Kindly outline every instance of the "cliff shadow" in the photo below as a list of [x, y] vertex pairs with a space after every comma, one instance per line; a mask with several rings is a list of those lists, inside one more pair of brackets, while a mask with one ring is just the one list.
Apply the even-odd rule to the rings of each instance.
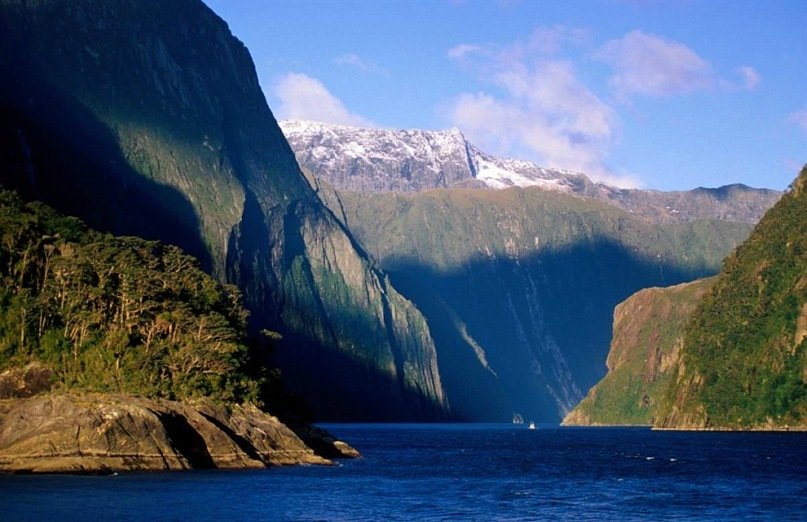
[[[278, 385], [266, 402], [272, 412], [288, 420], [306, 410], [310, 415], [309, 421], [416, 421], [445, 420], [448, 414], [443, 407], [418, 390], [407, 386], [400, 374], [402, 370], [401, 354], [395, 351], [395, 340], [391, 338], [388, 302], [383, 319], [387, 329], [379, 331], [380, 322], [374, 322], [364, 312], [350, 308], [339, 310], [326, 306], [320, 293], [328, 290], [319, 287], [313, 277], [301, 231], [308, 219], [325, 219], [328, 226], [338, 227], [338, 233], [346, 233], [338, 222], [322, 215], [305, 202], [292, 202], [285, 211], [268, 216], [253, 192], [247, 188], [242, 218], [229, 240], [226, 277], [241, 288], [250, 312], [250, 329], [254, 337], [262, 328], [279, 332], [283, 337], [272, 354], [266, 354], [263, 359], [264, 366], [279, 368], [288, 393]], [[373, 352], [381, 338], [392, 347], [397, 373], [393, 375], [382, 371], [377, 365], [362, 362], [357, 354], [351, 354], [337, 347]], [[351, 244], [366, 262], [367, 257], [348, 234]]]
[[283, 341], [271, 363], [281, 369], [283, 379], [290, 392], [300, 397], [309, 407], [313, 420], [320, 422], [416, 422], [453, 420], [452, 415], [425, 395], [411, 388], [402, 388], [397, 377], [357, 360], [342, 352], [323, 346], [315, 340], [301, 335], [289, 334]]
[[[714, 273], [706, 267], [685, 267], [673, 261], [643, 257], [615, 241], [603, 238], [574, 244], [564, 248], [542, 251], [516, 259], [500, 257], [471, 260], [449, 271], [440, 271], [408, 258], [386, 262], [393, 285], [424, 313], [437, 343], [440, 373], [454, 414], [464, 420], [487, 421], [508, 421], [515, 411], [525, 418], [545, 422], [558, 422], [565, 410], [573, 407], [606, 372], [605, 362], [611, 341], [613, 312], [616, 305], [643, 287], [672, 285]], [[488, 369], [470, 344], [469, 337], [483, 349]]]
[[217, 428], [227, 435], [238, 447], [242, 451], [250, 458], [260, 462], [264, 462], [264, 459], [260, 455], [252, 443], [247, 439], [238, 434], [225, 424], [213, 416], [200, 412], [200, 415]]

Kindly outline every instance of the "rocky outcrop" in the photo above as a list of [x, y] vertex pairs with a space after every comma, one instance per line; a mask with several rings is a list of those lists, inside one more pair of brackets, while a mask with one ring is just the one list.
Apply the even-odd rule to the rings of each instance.
[[617, 306], [614, 311], [613, 336], [606, 364], [609, 372], [563, 420], [562, 425], [571, 426], [614, 425], [653, 425], [657, 409], [664, 399], [664, 394], [678, 367], [685, 326], [704, 294], [714, 282], [714, 277], [664, 288], [650, 288], [639, 291]]
[[309, 424], [294, 425], [294, 432], [310, 447], [319, 455], [325, 458], [331, 459], [336, 458], [357, 458], [361, 456], [359, 452], [348, 444], [333, 437], [330, 433], [323, 429]]
[[[279, 420], [249, 404], [226, 407], [209, 403], [192, 404], [158, 399], [148, 399], [123, 395], [99, 394], [71, 395], [64, 394], [3, 401], [0, 410], [0, 472], [37, 472], [102, 473], [127, 470], [175, 470], [209, 468], [261, 468], [269, 466], [297, 464], [330, 464], [329, 460], [320, 456]], [[330, 457], [355, 457], [359, 452], [321, 430], [312, 437]]]

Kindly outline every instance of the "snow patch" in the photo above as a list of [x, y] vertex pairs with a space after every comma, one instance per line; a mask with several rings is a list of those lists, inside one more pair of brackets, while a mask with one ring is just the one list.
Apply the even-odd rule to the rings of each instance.
[[512, 187], [540, 187], [547, 190], [570, 192], [571, 188], [557, 173], [528, 164], [530, 168], [529, 174], [508, 168], [507, 161], [497, 160], [487, 156], [478, 154], [476, 158], [477, 166], [477, 179], [484, 181], [490, 188], [501, 189]]

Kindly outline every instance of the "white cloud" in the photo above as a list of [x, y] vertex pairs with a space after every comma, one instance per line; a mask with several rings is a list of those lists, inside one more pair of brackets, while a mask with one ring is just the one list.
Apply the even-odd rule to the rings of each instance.
[[455, 46], [448, 50], [447, 55], [450, 59], [455, 60], [461, 60], [470, 55], [477, 53], [484, 52], [484, 48], [480, 46], [476, 45], [468, 44], [460, 44]]
[[388, 77], [390, 74], [388, 70], [372, 62], [367, 61], [363, 59], [358, 55], [354, 53], [347, 53], [349, 54], [342, 55], [334, 59], [334, 64], [353, 67], [366, 74], [379, 74]]
[[754, 68], [750, 66], [743, 66], [737, 69], [740, 75], [742, 80], [742, 87], [748, 90], [753, 90], [760, 84], [761, 80], [760, 76]]
[[461, 93], [447, 107], [447, 117], [484, 150], [499, 155], [531, 158], [545, 166], [581, 171], [598, 180], [635, 185], [637, 180], [614, 176], [605, 165], [604, 160], [615, 139], [618, 124], [615, 112], [579, 80], [572, 62], [554, 57], [565, 42], [576, 42], [583, 33], [562, 27], [536, 29], [528, 41], [501, 48], [484, 47], [466, 44], [452, 49], [449, 56], [473, 67], [482, 80], [488, 83], [497, 94], [489, 92]]
[[[620, 124], [617, 112], [638, 96], [661, 98], [706, 91], [715, 94], [757, 89], [762, 81], [755, 67], [744, 65], [726, 73], [730, 79], [717, 72], [711, 63], [685, 44], [637, 30], [599, 45], [586, 30], [560, 25], [536, 28], [528, 37], [507, 45], [481, 45], [467, 42], [450, 49], [446, 56], [482, 82], [481, 89], [461, 93], [442, 108], [448, 119], [467, 134], [470, 140], [491, 153], [530, 159], [547, 166], [581, 171], [596, 179], [623, 186], [641, 186], [641, 181], [634, 173], [611, 170], [606, 163], [607, 156], [619, 140]], [[611, 71], [606, 83], [585, 83], [583, 77], [598, 82], [597, 75], [579, 75], [576, 65], [592, 59], [610, 65]], [[792, 116], [791, 120], [807, 132], [807, 109]]]
[[528, 154], [547, 166], [582, 171], [598, 179], [604, 179], [610, 175], [602, 161], [613, 140], [616, 117], [612, 110], [579, 82], [570, 63], [561, 61], [547, 61], [528, 68], [518, 68], [501, 72], [493, 82], [507, 94], [499, 98], [487, 93], [463, 93], [455, 99], [450, 109], [451, 121], [483, 148], [502, 155]]
[[685, 45], [680, 43], [666, 40], [658, 36], [635, 30], [621, 38], [609, 41], [600, 48], [595, 57], [611, 65], [614, 69], [614, 74], [608, 82], [620, 97], [625, 97], [635, 94], [654, 96], [661, 96], [688, 93], [713, 87], [717, 82], [717, 78], [710, 64]]
[[807, 136], [807, 106], [801, 110], [791, 113], [788, 119], [789, 122], [795, 125], [800, 128], [803, 133]]
[[530, 53], [535, 53], [546, 56], [555, 56], [565, 45], [570, 44], [576, 46], [581, 44], [588, 39], [588, 34], [585, 30], [577, 28], [572, 28], [562, 25], [556, 25], [551, 27], [539, 27], [534, 30], [525, 46], [525, 50]]
[[[448, 58], [466, 65], [483, 66], [493, 66], [499, 68], [516, 65], [520, 62], [541, 57], [548, 58], [557, 55], [564, 46], [571, 45], [577, 46], [586, 41], [589, 37], [588, 33], [581, 29], [568, 27], [561, 25], [557, 25], [550, 27], [537, 27], [526, 40], [516, 42], [507, 46], [481, 45], [464, 43], [455, 46], [447, 52]], [[491, 61], [486, 63], [472, 62], [481, 58]]]
[[274, 87], [274, 92], [280, 101], [277, 111], [278, 119], [302, 119], [337, 124], [360, 126], [373, 126], [370, 121], [349, 111], [340, 100], [336, 97], [318, 80], [301, 73], [290, 72], [281, 78]]

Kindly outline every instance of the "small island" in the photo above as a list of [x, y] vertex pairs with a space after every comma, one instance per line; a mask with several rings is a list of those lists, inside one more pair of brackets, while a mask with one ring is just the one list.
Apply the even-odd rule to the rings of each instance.
[[197, 262], [178, 248], [133, 237], [118, 237], [89, 230], [79, 219], [64, 217], [41, 203], [25, 203], [11, 191], [1, 191], [0, 196], [0, 275], [2, 279], [0, 323], [3, 338], [0, 371], [0, 470], [18, 472], [76, 472], [99, 473], [126, 470], [170, 470], [204, 468], [250, 468], [292, 464], [329, 464], [329, 458], [358, 456], [352, 447], [298, 421], [293, 430], [264, 410], [278, 387], [278, 377], [264, 365], [272, 336], [266, 331], [260, 340], [247, 338], [247, 315], [236, 288], [219, 284], [199, 269]]

